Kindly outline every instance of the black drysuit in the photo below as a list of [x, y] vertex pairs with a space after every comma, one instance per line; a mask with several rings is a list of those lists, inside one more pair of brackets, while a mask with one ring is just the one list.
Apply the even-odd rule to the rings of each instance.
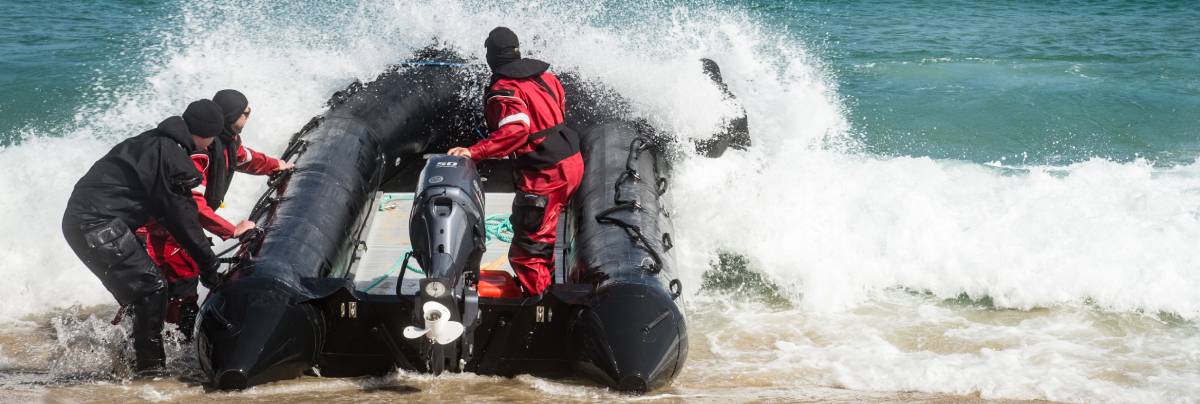
[[189, 156], [195, 146], [185, 121], [180, 117], [171, 117], [159, 124], [157, 128], [128, 139], [115, 146], [78, 181], [69, 199], [62, 223], [63, 233], [72, 250], [99, 279], [121, 305], [133, 305], [134, 340], [138, 370], [161, 366], [163, 357], [161, 335], [167, 299], [164, 278], [131, 230], [142, 227], [151, 217], [164, 226], [205, 272], [216, 272], [217, 260], [201, 227], [191, 189], [201, 183], [201, 177]]

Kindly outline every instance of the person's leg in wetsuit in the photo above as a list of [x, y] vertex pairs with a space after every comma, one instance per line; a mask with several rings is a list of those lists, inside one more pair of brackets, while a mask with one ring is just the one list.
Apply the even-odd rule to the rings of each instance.
[[79, 258], [101, 281], [123, 307], [130, 307], [133, 318], [132, 336], [135, 355], [134, 370], [140, 374], [151, 374], [162, 371], [165, 365], [165, 355], [162, 335], [164, 318], [167, 305], [167, 296], [165, 279], [146, 253], [144, 248], [125, 224], [117, 220], [105, 222], [90, 222], [73, 217], [65, 217], [62, 225], [65, 238], [72, 250]]
[[169, 301], [164, 322], [176, 324], [185, 341], [191, 341], [195, 319], [199, 311], [198, 302], [199, 266], [170, 236], [160, 225], [150, 225], [143, 229], [147, 245], [147, 251], [152, 260], [161, 270], [168, 284], [167, 288]]
[[518, 172], [516, 187], [518, 191], [513, 203], [512, 223], [515, 234], [509, 252], [511, 264], [519, 282], [529, 295], [541, 295], [552, 282], [551, 276], [554, 266], [553, 250], [557, 237], [558, 220], [564, 206], [579, 187], [583, 174], [582, 158], [577, 154], [560, 162], [550, 169], [535, 171], [522, 170]]

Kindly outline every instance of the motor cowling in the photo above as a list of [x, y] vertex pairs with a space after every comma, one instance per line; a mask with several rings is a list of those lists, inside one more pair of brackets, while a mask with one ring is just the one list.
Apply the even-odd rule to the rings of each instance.
[[486, 243], [484, 225], [484, 197], [481, 180], [474, 163], [469, 159], [445, 155], [431, 157], [422, 171], [410, 217], [410, 237], [414, 256], [429, 278], [460, 279], [465, 269], [478, 268]]
[[438, 374], [447, 369], [461, 371], [461, 365], [467, 361], [473, 341], [472, 334], [478, 315], [478, 294], [474, 284], [477, 280], [482, 255], [485, 251], [484, 198], [481, 179], [473, 162], [464, 158], [444, 155], [431, 157], [422, 171], [410, 217], [410, 238], [414, 254], [426, 276], [420, 282], [414, 306], [422, 308], [414, 313], [413, 325], [405, 328], [404, 335], [407, 339], [425, 340], [422, 350], [427, 371]]

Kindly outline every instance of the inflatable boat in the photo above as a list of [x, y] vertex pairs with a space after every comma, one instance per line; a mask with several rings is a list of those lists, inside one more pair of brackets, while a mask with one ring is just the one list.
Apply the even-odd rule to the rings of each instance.
[[[490, 375], [530, 374], [547, 377], [584, 377], [621, 391], [644, 392], [668, 384], [682, 369], [688, 350], [686, 320], [679, 306], [682, 288], [672, 256], [672, 224], [663, 200], [670, 178], [670, 142], [647, 124], [630, 119], [619, 96], [599, 86], [562, 74], [568, 97], [567, 123], [581, 133], [586, 172], [580, 188], [561, 216], [552, 285], [542, 296], [523, 297], [507, 265], [504, 222], [512, 199], [511, 167], [505, 159], [479, 163], [435, 153], [474, 143], [482, 133], [481, 99], [489, 74], [485, 65], [467, 63], [450, 51], [425, 50], [366, 84], [357, 82], [333, 95], [326, 112], [312, 119], [291, 141], [282, 158], [296, 163], [296, 170], [274, 177], [249, 217], [260, 226], [228, 259], [225, 285], [209, 294], [197, 319], [196, 344], [201, 366], [213, 388], [236, 389], [303, 375], [342, 377], [385, 374], [398, 369], [415, 372], [471, 372]], [[705, 144], [707, 155], [717, 155], [733, 142], [726, 133]]]

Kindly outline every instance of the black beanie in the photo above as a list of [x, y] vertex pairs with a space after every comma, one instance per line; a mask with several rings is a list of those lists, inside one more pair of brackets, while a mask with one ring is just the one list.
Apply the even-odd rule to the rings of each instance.
[[232, 125], [238, 121], [248, 105], [248, 100], [244, 94], [236, 90], [230, 89], [226, 89], [217, 92], [212, 99], [215, 102], [220, 106], [223, 111], [225, 128], [229, 133], [233, 134]]
[[204, 138], [211, 138], [216, 136], [222, 132], [223, 126], [222, 108], [216, 103], [207, 99], [202, 99], [189, 104], [182, 116], [191, 134], [197, 136]]
[[508, 28], [504, 27], [497, 27], [490, 32], [488, 37], [485, 42], [485, 46], [487, 50], [486, 57], [488, 65], [494, 70], [499, 67], [520, 59], [519, 40], [516, 34]]

